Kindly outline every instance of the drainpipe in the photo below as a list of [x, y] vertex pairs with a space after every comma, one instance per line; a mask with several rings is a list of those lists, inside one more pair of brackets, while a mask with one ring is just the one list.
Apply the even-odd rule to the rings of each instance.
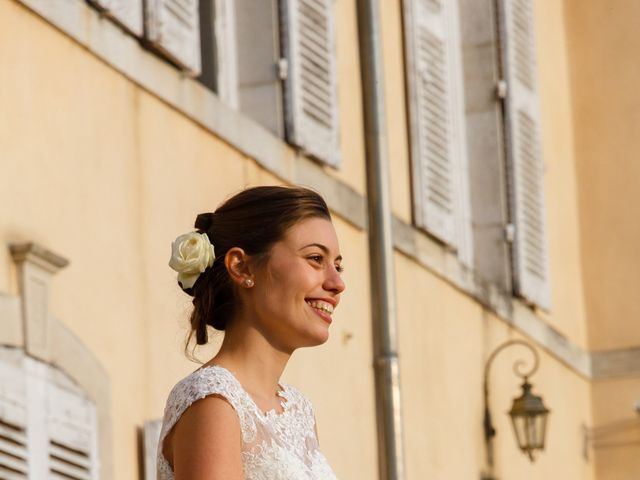
[[402, 432], [401, 396], [398, 355], [397, 351], [396, 308], [390, 202], [388, 179], [388, 157], [385, 116], [379, 8], [378, 0], [357, 0], [359, 46], [361, 67], [366, 158], [368, 225], [369, 239], [373, 343], [378, 441], [379, 480], [405, 480]]

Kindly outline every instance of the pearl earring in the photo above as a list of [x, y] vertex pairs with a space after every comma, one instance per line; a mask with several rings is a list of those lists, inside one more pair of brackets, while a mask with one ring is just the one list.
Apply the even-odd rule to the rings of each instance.
[[245, 286], [250, 287], [252, 287], [254, 285], [254, 281], [251, 279], [246, 279], [244, 282]]

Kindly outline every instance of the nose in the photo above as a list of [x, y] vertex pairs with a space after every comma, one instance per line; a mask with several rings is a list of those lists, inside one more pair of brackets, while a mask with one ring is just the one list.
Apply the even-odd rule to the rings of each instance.
[[325, 290], [333, 292], [336, 294], [343, 292], [346, 287], [344, 282], [339, 273], [334, 268], [330, 268], [326, 275], [324, 284], [323, 286]]

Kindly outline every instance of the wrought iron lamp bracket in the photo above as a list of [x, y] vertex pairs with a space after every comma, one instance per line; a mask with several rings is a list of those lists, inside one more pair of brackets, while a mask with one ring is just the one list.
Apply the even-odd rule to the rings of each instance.
[[496, 435], [496, 431], [492, 424], [489, 406], [489, 371], [493, 361], [498, 354], [504, 349], [513, 345], [520, 345], [526, 347], [532, 352], [534, 360], [533, 366], [529, 370], [524, 373], [521, 369], [527, 363], [520, 359], [515, 362], [513, 368], [514, 372], [518, 377], [523, 378], [525, 382], [537, 371], [539, 364], [539, 356], [536, 350], [528, 343], [522, 340], [514, 339], [506, 342], [497, 347], [491, 354], [486, 362], [484, 370], [484, 379], [483, 383], [484, 387], [484, 426], [485, 440], [487, 445], [488, 465], [493, 468], [493, 461], [492, 438]]

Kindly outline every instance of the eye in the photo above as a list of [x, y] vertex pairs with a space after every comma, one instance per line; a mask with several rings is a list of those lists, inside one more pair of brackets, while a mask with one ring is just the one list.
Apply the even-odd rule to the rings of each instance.
[[313, 260], [320, 264], [322, 263], [322, 261], [323, 257], [320, 255], [315, 255], [308, 257], [308, 258]]
[[340, 265], [336, 265], [336, 270], [340, 273], [342, 273], [344, 271], [344, 267], [343, 267]]

